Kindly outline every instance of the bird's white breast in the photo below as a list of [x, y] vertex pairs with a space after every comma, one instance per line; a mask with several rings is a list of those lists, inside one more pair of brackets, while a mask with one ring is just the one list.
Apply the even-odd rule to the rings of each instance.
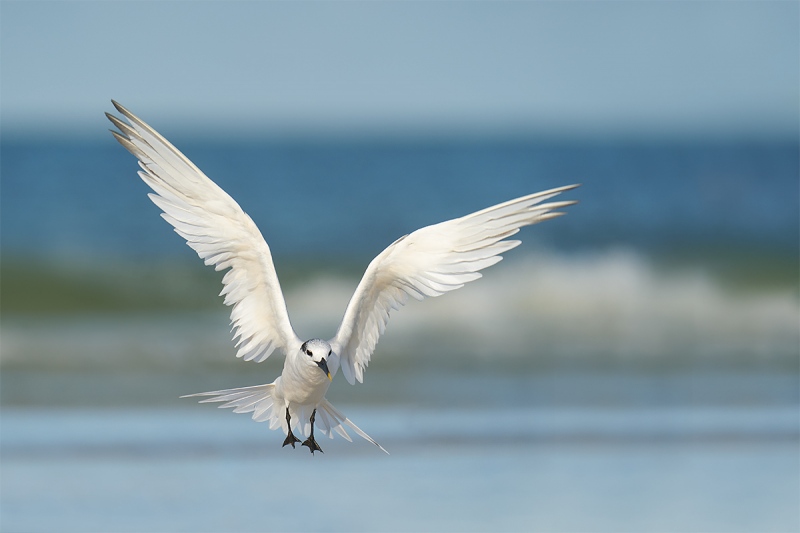
[[[286, 357], [283, 372], [281, 376], [278, 393], [288, 402], [304, 405], [315, 405], [322, 401], [331, 383], [326, 374], [317, 366], [308, 364], [299, 358], [308, 356], [301, 354]], [[338, 369], [338, 358], [334, 354], [329, 361], [329, 365]], [[330, 368], [331, 372], [335, 373], [334, 368]]]

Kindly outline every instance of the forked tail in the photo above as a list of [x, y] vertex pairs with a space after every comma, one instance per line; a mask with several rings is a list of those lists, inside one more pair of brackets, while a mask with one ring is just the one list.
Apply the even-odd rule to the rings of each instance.
[[[318, 416], [317, 420], [320, 420], [320, 413], [324, 414], [321, 418], [329, 428], [326, 433], [332, 438], [333, 436], [330, 429], [334, 429], [347, 440], [352, 442], [349, 436], [342, 426], [343, 423], [350, 427], [361, 437], [375, 445], [388, 455], [389, 452], [362, 430], [335, 408], [327, 399], [323, 399], [318, 408]], [[331, 428], [330, 423], [331, 418], [337, 424]]]
[[[180, 398], [199, 397], [208, 397], [198, 403], [225, 402], [218, 408], [233, 408], [234, 413], [252, 413], [252, 419], [258, 422], [269, 421], [269, 428], [274, 430], [280, 427], [286, 435], [290, 429], [286, 421], [283, 401], [276, 403], [273, 394], [275, 387], [274, 383], [261, 385], [199, 393], [182, 396]], [[380, 448], [384, 453], [390, 453], [335, 408], [325, 398], [316, 408], [315, 426], [318, 430], [332, 439], [334, 430], [351, 443], [353, 441], [344, 428], [343, 424], [348, 426], [360, 436]], [[306, 437], [310, 431], [310, 417], [314, 406], [290, 406], [291, 430], [297, 430]]]

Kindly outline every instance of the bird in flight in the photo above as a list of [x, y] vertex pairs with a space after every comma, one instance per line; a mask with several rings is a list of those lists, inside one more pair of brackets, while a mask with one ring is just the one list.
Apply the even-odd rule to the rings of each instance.
[[332, 439], [334, 431], [351, 442], [344, 425], [385, 452], [389, 453], [324, 398], [333, 378], [340, 369], [349, 383], [363, 382], [363, 374], [392, 311], [404, 306], [410, 296], [418, 300], [442, 295], [482, 276], [479, 271], [501, 261], [501, 254], [519, 246], [520, 240], [507, 240], [521, 228], [563, 215], [557, 209], [572, 205], [574, 201], [544, 202], [579, 185], [569, 185], [517, 198], [462, 217], [421, 228], [396, 240], [370, 262], [345, 311], [343, 319], [333, 339], [301, 340], [293, 331], [269, 247], [256, 225], [238, 204], [160, 134], [117, 102], [111, 102], [128, 123], [106, 112], [117, 131], [111, 131], [120, 144], [139, 159], [139, 175], [154, 192], [147, 195], [163, 211], [162, 215], [209, 266], [227, 271], [222, 279], [224, 304], [232, 307], [231, 316], [238, 357], [248, 361], [263, 362], [277, 349], [286, 356], [282, 374], [270, 384], [192, 394], [187, 397], [207, 397], [200, 402], [222, 402], [236, 413], [252, 413], [254, 421], [269, 421], [270, 430], [280, 428], [286, 436], [283, 446], [301, 443], [295, 432], [306, 439], [300, 445], [322, 452], [314, 434], [315, 428]]

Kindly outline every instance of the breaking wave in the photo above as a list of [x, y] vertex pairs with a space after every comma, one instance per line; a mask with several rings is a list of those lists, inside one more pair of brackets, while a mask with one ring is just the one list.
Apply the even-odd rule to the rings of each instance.
[[[546, 254], [509, 261], [485, 272], [483, 278], [451, 294], [422, 302], [410, 301], [408, 308], [395, 313], [378, 349], [402, 352], [469, 354], [495, 357], [544, 354], [550, 356], [604, 356], [662, 358], [677, 356], [764, 357], [797, 357], [800, 344], [800, 311], [797, 292], [790, 289], [750, 291], [727, 288], [702, 271], [663, 272], [634, 252], [623, 250], [577, 256]], [[351, 282], [323, 278], [291, 294], [293, 315], [304, 316], [303, 325], [336, 327], [326, 321], [341, 312], [355, 287]]]
[[[484, 277], [453, 293], [421, 302], [411, 300], [406, 307], [394, 313], [374, 359], [466, 357], [514, 360], [652, 361], [679, 365], [705, 361], [796, 361], [800, 350], [800, 309], [796, 288], [745, 290], [727, 286], [700, 270], [666, 271], [633, 251], [619, 250], [582, 255], [542, 254], [508, 260], [484, 272]], [[235, 359], [224, 306], [214, 312], [91, 316], [68, 318], [4, 319], [2, 327], [2, 364], [6, 367], [67, 368], [131, 366], [135, 367], [242, 364]], [[303, 338], [332, 336], [358, 281], [354, 277], [319, 277], [287, 289], [288, 307], [298, 333]]]

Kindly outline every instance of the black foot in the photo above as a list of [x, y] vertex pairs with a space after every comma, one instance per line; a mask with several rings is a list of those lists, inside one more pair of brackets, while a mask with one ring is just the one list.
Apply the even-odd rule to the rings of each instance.
[[288, 432], [287, 436], [283, 443], [282, 447], [291, 444], [292, 448], [295, 449], [295, 443], [300, 442], [300, 440], [296, 438], [293, 434], [291, 430], [291, 418], [287, 407], [285, 416], [286, 418]]
[[314, 437], [314, 428], [315, 422], [316, 408], [312, 413], [310, 419], [311, 429], [309, 438], [305, 440], [302, 444], [302, 446], [307, 446], [312, 454], [313, 455], [315, 451], [320, 451], [318, 452], [324, 453], [322, 449], [319, 446]]
[[295, 447], [295, 443], [297, 443], [301, 441], [295, 437], [291, 431], [290, 429], [289, 432], [283, 443], [282, 447], [286, 447], [285, 446], [290, 444], [294, 449]]
[[322, 453], [324, 453], [323, 451], [315, 440], [312, 434], [312, 436], [305, 440], [302, 444], [302, 446], [307, 446], [310, 450], [313, 456], [314, 451], [318, 451]]

